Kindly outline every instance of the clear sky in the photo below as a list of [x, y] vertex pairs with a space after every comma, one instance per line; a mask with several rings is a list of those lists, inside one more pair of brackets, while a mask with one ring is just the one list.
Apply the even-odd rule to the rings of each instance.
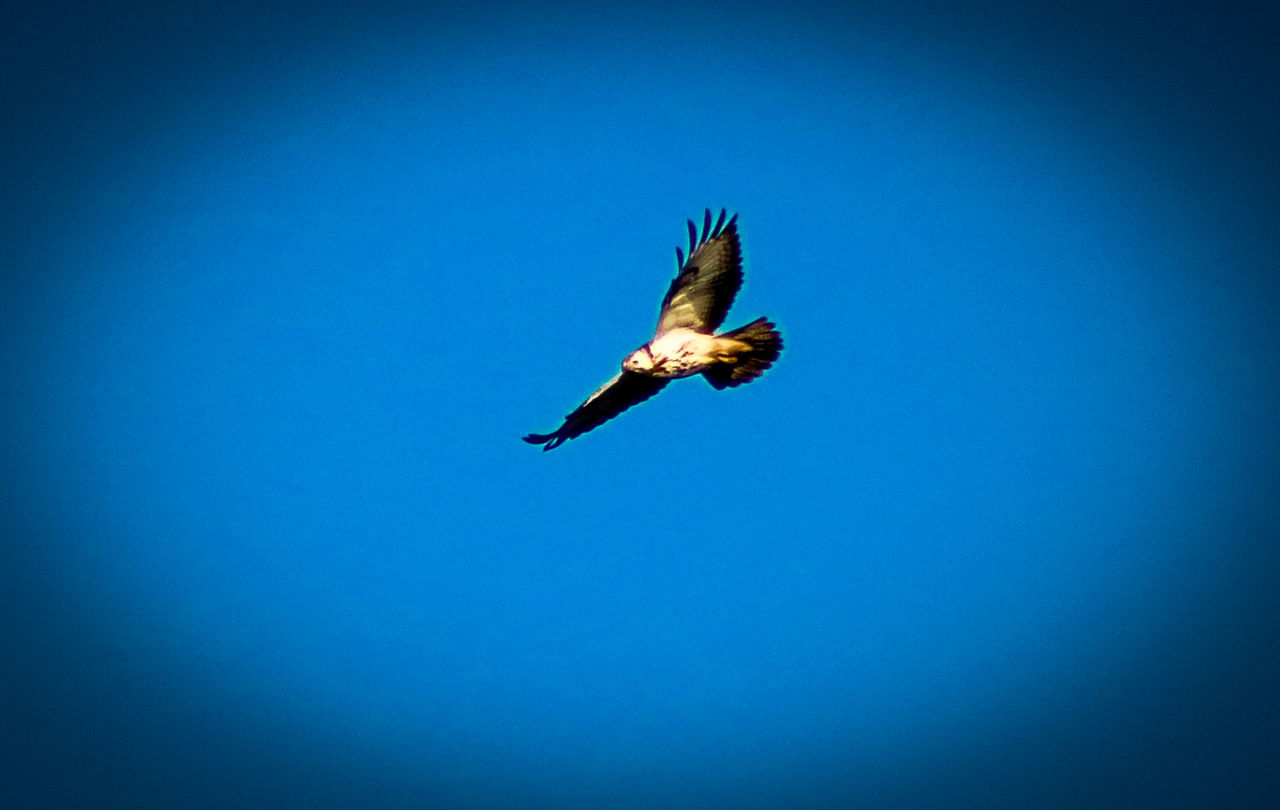
[[[801, 3], [554, 4], [523, 10], [482, 3], [447, 12], [409, 3], [96, 6], [55, 2], [4, 12], [0, 234], [5, 663], [6, 807], [1093, 807], [1268, 806], [1280, 796], [1278, 402], [1280, 66], [1263, 12], [1139, 4], [861, 3], [840, 11]], [[727, 325], [770, 316], [787, 340], [780, 362], [752, 385], [719, 393], [695, 377], [549, 454], [519, 440], [551, 429], [650, 336], [689, 218], [722, 206], [739, 215], [747, 276]]]

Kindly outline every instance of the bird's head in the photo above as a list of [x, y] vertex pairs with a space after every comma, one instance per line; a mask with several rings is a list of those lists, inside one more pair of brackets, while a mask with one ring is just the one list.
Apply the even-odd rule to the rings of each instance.
[[645, 373], [651, 371], [654, 366], [653, 357], [647, 344], [634, 351], [623, 360], [622, 367], [625, 371], [636, 373]]

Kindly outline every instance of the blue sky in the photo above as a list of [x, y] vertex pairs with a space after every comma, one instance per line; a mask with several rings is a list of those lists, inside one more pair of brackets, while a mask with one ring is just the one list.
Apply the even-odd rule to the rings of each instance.
[[[1277, 445], [1277, 67], [1259, 13], [1103, 4], [1048, 11], [1005, 5], [638, 4], [627, 11], [555, 4], [535, 11], [482, 4], [466, 12], [376, 3], [94, 10], [58, 3], [6, 13], [3, 186], [3, 436], [8, 742], [13, 806], [178, 807], [1016, 807], [1268, 805], [1277, 793]], [[519, 442], [523, 433], [549, 431], [650, 335], [688, 218], [722, 206], [739, 215], [747, 277], [727, 324], [769, 315], [787, 339], [783, 358], [757, 383], [724, 393], [691, 379], [551, 454]]]

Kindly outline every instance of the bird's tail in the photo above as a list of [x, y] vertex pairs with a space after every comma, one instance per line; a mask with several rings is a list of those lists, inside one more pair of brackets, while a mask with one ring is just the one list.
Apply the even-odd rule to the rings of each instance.
[[703, 372], [703, 375], [714, 388], [734, 387], [750, 382], [760, 376], [778, 357], [783, 347], [782, 337], [773, 324], [763, 317], [744, 326], [718, 336], [747, 345], [746, 350], [736, 352], [726, 361], [715, 365]]

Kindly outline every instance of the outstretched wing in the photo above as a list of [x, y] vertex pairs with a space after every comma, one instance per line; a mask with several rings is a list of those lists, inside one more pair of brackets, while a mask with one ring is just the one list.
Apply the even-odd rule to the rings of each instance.
[[623, 371], [604, 385], [566, 417], [564, 424], [555, 432], [548, 434], [530, 434], [524, 437], [524, 441], [534, 444], [544, 444], [543, 451], [552, 449], [595, 428], [633, 406], [650, 398], [664, 387], [670, 380]]
[[725, 224], [726, 211], [722, 210], [713, 228], [710, 212], [708, 208], [705, 213], [701, 239], [692, 220], [688, 222], [690, 254], [686, 263], [680, 248], [676, 248], [678, 272], [663, 301], [655, 339], [676, 328], [684, 327], [710, 333], [722, 324], [742, 282], [741, 250], [736, 225], [737, 214]]

